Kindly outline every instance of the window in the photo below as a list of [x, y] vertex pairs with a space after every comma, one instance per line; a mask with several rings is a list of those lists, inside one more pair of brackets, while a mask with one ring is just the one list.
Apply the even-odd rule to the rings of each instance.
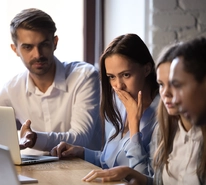
[[22, 62], [10, 48], [11, 41], [9, 27], [11, 19], [18, 13], [22, 10], [26, 8], [37, 8], [42, 10], [49, 14], [53, 19], [56, 24], [57, 30], [56, 34], [59, 38], [57, 49], [54, 54], [61, 61], [70, 61], [83, 60], [83, 0], [37, 0], [33, 1], [23, 0], [9, 0], [1, 2], [1, 9], [0, 13], [1, 21], [1, 41], [0, 48], [1, 52], [0, 69], [0, 87], [13, 76], [20, 72], [24, 70], [25, 68]]
[[133, 0], [126, 0], [128, 1], [122, 0], [105, 0], [105, 15], [104, 20], [105, 18], [104, 36], [105, 40], [104, 41], [104, 45], [105, 47], [115, 38], [120, 35], [130, 33], [135, 33], [137, 34], [142, 38], [140, 39], [145, 40], [145, 5], [147, 1]]

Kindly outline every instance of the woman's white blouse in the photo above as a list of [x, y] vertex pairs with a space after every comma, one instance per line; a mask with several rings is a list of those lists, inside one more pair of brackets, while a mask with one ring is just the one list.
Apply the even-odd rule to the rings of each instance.
[[179, 122], [179, 126], [176, 133], [173, 144], [173, 149], [168, 159], [168, 171], [167, 173], [166, 166], [164, 166], [162, 179], [163, 177], [163, 184], [170, 185], [198, 185], [200, 184], [198, 178], [196, 174], [197, 165], [199, 158], [200, 153], [199, 149], [203, 139], [202, 136], [202, 132], [200, 128], [198, 127], [193, 126], [188, 132], [185, 131], [181, 123]]

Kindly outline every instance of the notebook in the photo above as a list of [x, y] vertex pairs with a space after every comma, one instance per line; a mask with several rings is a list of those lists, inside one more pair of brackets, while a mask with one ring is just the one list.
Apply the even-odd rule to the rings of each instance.
[[8, 147], [3, 145], [0, 145], [0, 162], [1, 166], [0, 171], [0, 184], [3, 185], [18, 185], [26, 183], [36, 183], [39, 181], [36, 179], [21, 175], [17, 175], [17, 173], [12, 160], [10, 152]]
[[17, 130], [16, 125], [15, 115], [14, 111], [12, 107], [0, 106], [0, 144], [7, 146], [10, 150], [11, 156], [14, 163], [16, 165], [32, 164], [37, 163], [46, 162], [59, 160], [59, 158], [58, 157], [50, 156], [46, 156], [26, 155], [21, 155], [19, 146], [19, 142]]

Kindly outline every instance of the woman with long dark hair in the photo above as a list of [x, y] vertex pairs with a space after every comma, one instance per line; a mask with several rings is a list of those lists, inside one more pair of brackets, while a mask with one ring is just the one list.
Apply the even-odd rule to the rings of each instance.
[[153, 176], [153, 170], [151, 166], [151, 154], [153, 151], [151, 147], [151, 140], [154, 129], [157, 124], [155, 111], [159, 101], [158, 86], [156, 79], [155, 64], [147, 47], [140, 37], [135, 34], [125, 34], [114, 39], [105, 50], [100, 59], [100, 78], [102, 87], [101, 110], [102, 121], [106, 120], [113, 125], [113, 127], [105, 144], [103, 151], [93, 151], [83, 147], [70, 145], [66, 143], [61, 143], [53, 149], [51, 153], [60, 157], [77, 156], [86, 160], [105, 169], [123, 165], [128, 166], [140, 172], [149, 176]]

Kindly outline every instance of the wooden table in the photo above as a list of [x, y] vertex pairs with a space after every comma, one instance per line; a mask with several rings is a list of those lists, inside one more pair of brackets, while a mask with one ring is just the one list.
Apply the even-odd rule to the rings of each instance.
[[107, 182], [103, 183], [100, 179], [90, 182], [86, 182], [82, 181], [82, 178], [92, 170], [95, 169], [100, 169], [100, 168], [79, 158], [73, 158], [75, 159], [64, 160], [60, 160], [58, 161], [45, 163], [28, 165], [20, 166], [16, 166], [17, 173], [23, 175], [33, 178], [38, 179], [38, 183], [34, 184], [41, 185], [98, 185], [102, 184], [109, 185], [125, 185], [125, 182]]

